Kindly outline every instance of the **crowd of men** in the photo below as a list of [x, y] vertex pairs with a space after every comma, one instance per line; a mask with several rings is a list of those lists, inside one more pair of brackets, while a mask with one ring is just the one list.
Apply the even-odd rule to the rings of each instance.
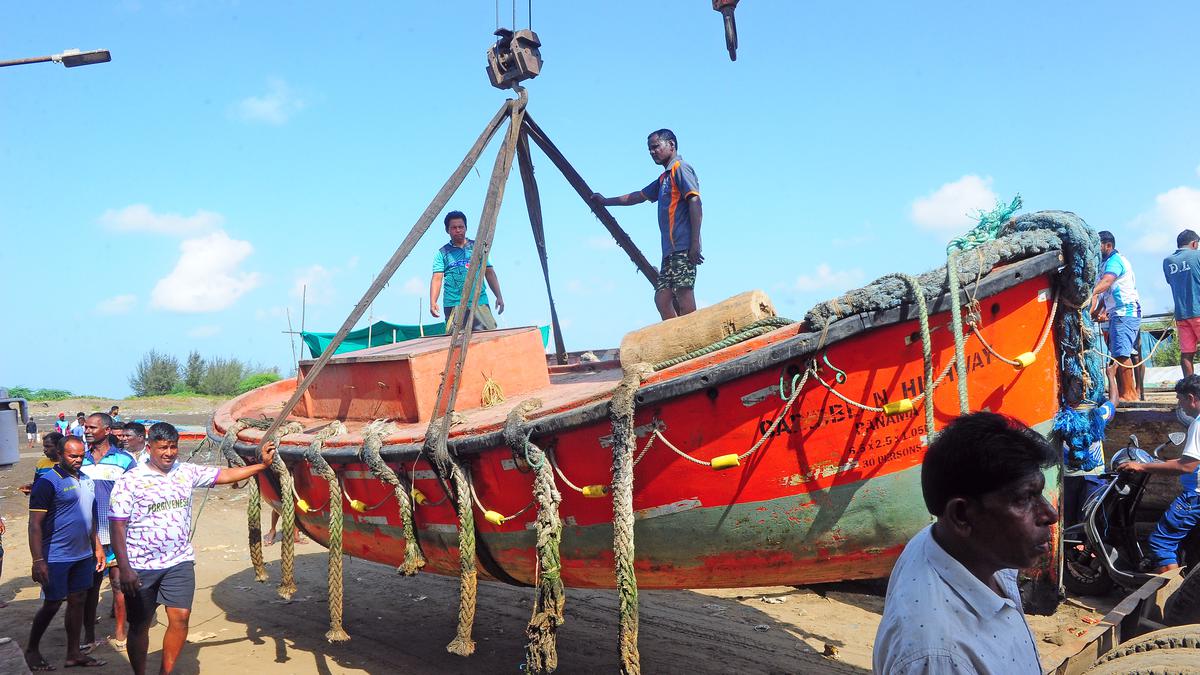
[[55, 670], [40, 650], [41, 639], [65, 601], [66, 667], [97, 667], [105, 663], [88, 653], [103, 642], [96, 639], [96, 614], [102, 583], [107, 576], [113, 596], [113, 634], [106, 639], [113, 648], [127, 651], [134, 674], [145, 673], [150, 632], [159, 605], [164, 605], [167, 621], [159, 673], [171, 673], [186, 639], [195, 586], [194, 551], [190, 543], [192, 490], [247, 479], [267, 468], [274, 456], [274, 445], [267, 444], [260, 463], [233, 469], [179, 462], [179, 434], [173, 425], [159, 421], [148, 428], [136, 421], [120, 422], [116, 406], [108, 413], [99, 412], [84, 416], [78, 425], [63, 424], [42, 438], [44, 456], [37, 461], [33, 481], [20, 489], [29, 495], [29, 546], [32, 559], [32, 577], [43, 589], [43, 602], [33, 620], [25, 650], [26, 665], [34, 672]]

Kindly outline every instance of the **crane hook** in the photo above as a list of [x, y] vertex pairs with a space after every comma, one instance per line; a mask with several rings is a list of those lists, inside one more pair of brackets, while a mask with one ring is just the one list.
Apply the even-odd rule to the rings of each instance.
[[738, 43], [736, 23], [734, 13], [739, 0], [712, 0], [713, 9], [720, 12], [723, 15], [726, 43], [731, 61], [736, 61]]

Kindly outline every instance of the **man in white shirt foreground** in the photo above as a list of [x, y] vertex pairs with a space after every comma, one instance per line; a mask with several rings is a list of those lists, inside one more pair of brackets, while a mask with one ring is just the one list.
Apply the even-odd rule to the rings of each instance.
[[873, 658], [874, 671], [891, 675], [914, 673], [1041, 673], [1035, 641], [1025, 621], [1017, 583], [1017, 569], [1030, 567], [1051, 550], [1051, 529], [1059, 515], [1041, 494], [1046, 483], [1042, 471], [1057, 460], [1055, 452], [1042, 436], [1015, 420], [994, 413], [978, 412], [958, 418], [937, 434], [924, 459], [921, 478], [924, 501], [937, 522], [920, 531], [906, 546], [891, 573], [882, 621], [877, 632]]
[[125, 596], [129, 623], [127, 651], [135, 675], [145, 674], [150, 628], [154, 623], [158, 605], [165, 605], [168, 624], [164, 638], [160, 673], [170, 673], [186, 640], [195, 585], [194, 551], [190, 541], [192, 491], [196, 488], [231, 483], [251, 478], [269, 467], [275, 453], [274, 444], [269, 441], [264, 447], [260, 463], [242, 467], [224, 468], [177, 462], [179, 433], [172, 425], [160, 421], [148, 430], [148, 461], [140, 463], [117, 480], [110, 497], [109, 518], [121, 587]]

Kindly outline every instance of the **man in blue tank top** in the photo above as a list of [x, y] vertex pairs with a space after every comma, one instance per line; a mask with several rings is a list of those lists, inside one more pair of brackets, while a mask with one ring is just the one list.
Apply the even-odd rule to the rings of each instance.
[[1171, 287], [1174, 304], [1174, 314], [1181, 353], [1181, 366], [1185, 377], [1194, 373], [1194, 356], [1200, 336], [1200, 236], [1195, 231], [1188, 229], [1181, 232], [1177, 237], [1177, 251], [1163, 260], [1163, 271], [1167, 282]]

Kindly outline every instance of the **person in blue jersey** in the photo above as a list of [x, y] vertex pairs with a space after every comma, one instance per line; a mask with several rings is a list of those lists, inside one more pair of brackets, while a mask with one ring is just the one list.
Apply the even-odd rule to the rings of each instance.
[[[125, 599], [121, 592], [115, 554], [112, 550], [108, 517], [111, 492], [116, 481], [138, 463], [131, 455], [112, 444], [112, 419], [107, 413], [97, 412], [85, 418], [85, 435], [89, 449], [85, 455], [81, 470], [92, 479], [95, 486], [95, 499], [98, 518], [99, 537], [104, 548], [104, 563], [113, 593], [113, 614], [115, 621], [114, 634], [108, 638], [116, 649], [125, 647], [127, 629]], [[94, 616], [99, 602], [99, 596], [105, 571], [101, 570], [87, 596], [84, 610], [86, 616]], [[85, 644], [96, 645], [95, 621], [85, 624]]]
[[[466, 238], [467, 224], [466, 216], [460, 211], [452, 211], [444, 217], [445, 230], [450, 236], [450, 241], [438, 249], [434, 257], [430, 287], [430, 313], [435, 317], [440, 317], [444, 309], [447, 331], [451, 330], [457, 318], [470, 305], [470, 298], [464, 297], [469, 265], [474, 249], [474, 240]], [[498, 326], [491, 312], [486, 288], [481, 285], [477, 307], [471, 318], [474, 330], [493, 330]], [[502, 314], [505, 306], [496, 273], [489, 259], [485, 263], [485, 279], [495, 297], [496, 313]]]
[[18, 490], [28, 496], [32, 489], [34, 482], [58, 463], [58, 458], [65, 436], [61, 433], [56, 431], [46, 434], [42, 439], [42, 445], [43, 457], [38, 458], [32, 482], [19, 486]]
[[1179, 458], [1149, 463], [1128, 462], [1120, 466], [1120, 470], [1179, 476], [1182, 490], [1160, 519], [1148, 542], [1150, 558], [1157, 567], [1156, 573], [1161, 573], [1178, 568], [1178, 547], [1200, 520], [1200, 481], [1197, 476], [1200, 471], [1200, 375], [1191, 374], [1178, 381], [1175, 388], [1179, 409], [1195, 418], [1188, 428], [1182, 454]]
[[1200, 235], [1190, 229], [1185, 229], [1177, 237], [1177, 250], [1163, 260], [1163, 270], [1166, 280], [1172, 291], [1174, 314], [1181, 355], [1181, 366], [1184, 377], [1194, 373], [1194, 357], [1200, 337]]
[[1099, 277], [1092, 291], [1092, 312], [1097, 313], [1102, 303], [1109, 325], [1109, 351], [1115, 362], [1110, 362], [1108, 367], [1109, 397], [1114, 407], [1121, 398], [1117, 381], [1117, 369], [1125, 369], [1127, 386], [1123, 397], [1129, 400], [1137, 400], [1136, 386], [1130, 376], [1132, 367], [1131, 356], [1138, 341], [1141, 321], [1141, 308], [1134, 271], [1127, 258], [1116, 249], [1114, 234], [1108, 231], [1100, 231], [1098, 235], [1103, 259]]
[[40, 640], [65, 599], [67, 606], [65, 622], [66, 634], [66, 666], [102, 666], [104, 662], [86, 655], [80, 645], [81, 631], [85, 622], [84, 604], [88, 589], [93, 585], [95, 572], [103, 569], [103, 550], [98, 536], [94, 485], [92, 480], [80, 471], [86, 450], [82, 440], [72, 436], [65, 438], [57, 465], [35, 481], [30, 497], [28, 534], [33, 580], [43, 587], [44, 602], [34, 617], [24, 655], [31, 671], [55, 670], [40, 653]]
[[697, 268], [704, 260], [702, 253], [701, 228], [703, 215], [698, 179], [694, 170], [678, 153], [678, 143], [675, 135], [670, 129], [660, 129], [648, 135], [647, 146], [652, 160], [664, 168], [662, 174], [642, 190], [608, 199], [599, 193], [592, 193], [591, 201], [606, 206], [623, 206], [639, 204], [648, 201], [657, 202], [662, 251], [662, 262], [655, 290], [655, 304], [663, 320], [691, 313], [696, 309], [694, 290]]

